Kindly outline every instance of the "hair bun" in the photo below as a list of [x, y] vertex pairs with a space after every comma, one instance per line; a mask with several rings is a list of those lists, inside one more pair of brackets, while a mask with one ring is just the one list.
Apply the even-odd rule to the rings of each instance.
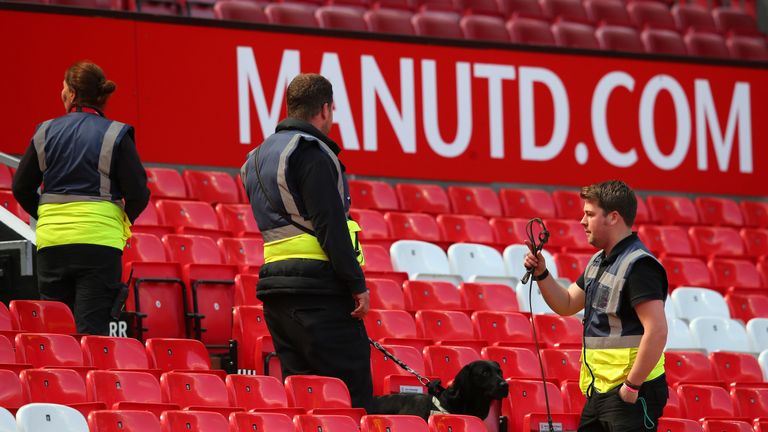
[[107, 95], [112, 93], [114, 92], [116, 88], [116, 84], [112, 81], [111, 80], [107, 80], [101, 84], [101, 92], [103, 95]]

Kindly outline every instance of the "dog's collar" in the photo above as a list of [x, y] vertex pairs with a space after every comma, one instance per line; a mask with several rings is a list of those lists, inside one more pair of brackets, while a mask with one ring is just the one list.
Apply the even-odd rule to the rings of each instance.
[[439, 414], [450, 414], [450, 412], [449, 412], [443, 408], [438, 398], [434, 396], [432, 396], [432, 403], [435, 409], [434, 409], [430, 411], [430, 415]]

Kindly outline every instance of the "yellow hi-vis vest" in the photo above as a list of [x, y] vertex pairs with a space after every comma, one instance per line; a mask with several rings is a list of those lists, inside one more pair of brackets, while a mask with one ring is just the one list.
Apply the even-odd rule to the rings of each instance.
[[[596, 279], [603, 252], [596, 253], [590, 260], [585, 272], [586, 305], [585, 312], [584, 345], [582, 355], [582, 364], [580, 374], [580, 389], [586, 394], [594, 377], [594, 389], [600, 392], [606, 392], [624, 382], [634, 364], [643, 332], [642, 325], [638, 323], [626, 323], [617, 315], [620, 304], [621, 294], [626, 278], [633, 265], [639, 258], [650, 257], [655, 258], [638, 239], [629, 245], [604, 271], [599, 280]], [[664, 357], [663, 354], [645, 381], [655, 379], [664, 373]]]

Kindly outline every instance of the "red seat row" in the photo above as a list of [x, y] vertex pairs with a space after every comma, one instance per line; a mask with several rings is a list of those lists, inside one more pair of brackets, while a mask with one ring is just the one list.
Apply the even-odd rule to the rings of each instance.
[[676, 256], [697, 256], [706, 258], [717, 257], [746, 257], [758, 258], [764, 255], [768, 255], [768, 230], [761, 228], [744, 228], [740, 230], [730, 227], [693, 226], [687, 229], [683, 226], [641, 225], [638, 229], [639, 236], [650, 250], [660, 258], [667, 255]]

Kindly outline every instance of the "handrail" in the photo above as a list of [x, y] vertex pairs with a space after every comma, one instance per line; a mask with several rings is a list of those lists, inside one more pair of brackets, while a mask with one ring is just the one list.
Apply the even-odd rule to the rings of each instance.
[[10, 167], [15, 169], [18, 167], [20, 160], [21, 159], [1, 151], [0, 151], [0, 163], [10, 166]]

